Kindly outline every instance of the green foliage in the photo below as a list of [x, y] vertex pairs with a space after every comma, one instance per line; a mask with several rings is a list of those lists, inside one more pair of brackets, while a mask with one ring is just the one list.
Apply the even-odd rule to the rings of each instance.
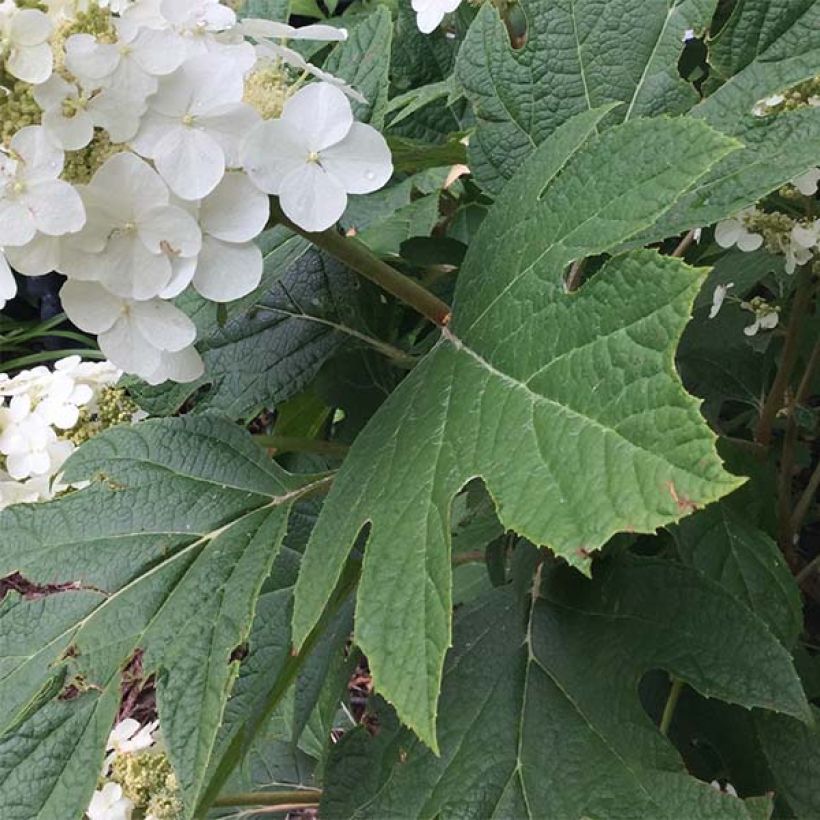
[[[276, 224], [259, 236], [265, 275], [256, 292], [220, 308], [188, 292], [176, 302], [195, 322], [206, 375], [194, 385], [124, 384], [151, 418], [107, 431], [82, 445], [65, 465], [66, 492], [48, 504], [11, 506], [0, 517], [0, 818], [79, 818], [89, 805], [125, 691], [141, 690], [155, 711], [188, 817], [278, 816], [292, 804], [318, 804], [321, 818], [767, 818], [820, 816], [817, 444], [817, 263], [785, 271], [787, 244], [750, 251], [718, 246], [714, 226], [751, 205], [812, 228], [818, 203], [788, 185], [820, 158], [820, 108], [806, 100], [768, 109], [757, 104], [815, 77], [820, 65], [820, 3], [813, 0], [527, 0], [463, 5], [429, 36], [419, 32], [410, 2], [246, 0], [239, 14], [283, 21], [293, 14], [348, 28], [343, 43], [289, 43], [364, 95], [354, 114], [383, 131], [393, 154], [394, 178], [379, 192], [352, 196], [338, 229], [303, 236]], [[777, 327], [753, 329], [753, 299], [779, 314]]]

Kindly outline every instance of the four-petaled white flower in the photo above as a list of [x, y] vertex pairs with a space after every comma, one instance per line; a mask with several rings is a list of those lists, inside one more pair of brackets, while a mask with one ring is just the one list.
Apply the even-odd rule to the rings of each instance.
[[453, 12], [457, 9], [460, 4], [461, 0], [412, 0], [412, 7], [416, 14], [416, 18], [417, 26], [422, 33], [431, 33], [441, 22], [446, 14]]
[[744, 334], [751, 337], [755, 335], [761, 330], [770, 330], [776, 327], [779, 322], [779, 308], [769, 304], [759, 297], [757, 297], [748, 302], [741, 302], [741, 308], [752, 312], [756, 315], [752, 324], [744, 328]]
[[712, 319], [716, 317], [720, 310], [726, 297], [728, 290], [734, 287], [734, 283], [730, 282], [731, 283], [717, 285], [713, 293], [713, 299], [708, 318]]
[[763, 236], [748, 230], [745, 223], [747, 218], [756, 212], [754, 208], [748, 208], [738, 213], [735, 217], [719, 222], [715, 229], [715, 240], [722, 248], [729, 248], [735, 245], [742, 251], [748, 252], [759, 249], [763, 243]]
[[792, 180], [792, 184], [805, 196], [813, 196], [817, 193], [818, 184], [820, 181], [820, 168], [813, 168]]
[[10, 154], [0, 153], [0, 245], [24, 245], [32, 239], [38, 231], [51, 236], [57, 236], [79, 230], [85, 219], [83, 204], [75, 188], [67, 182], [58, 179], [63, 167], [63, 152], [41, 126], [29, 126], [18, 131], [10, 141]]
[[197, 219], [202, 233], [202, 249], [192, 265], [181, 265], [175, 271], [174, 278], [159, 296], [170, 299], [183, 291], [190, 283], [205, 298], [215, 302], [228, 302], [246, 295], [259, 285], [263, 271], [263, 259], [261, 249], [252, 241], [261, 233], [269, 217], [269, 198], [257, 188], [243, 172], [228, 172], [214, 191], [199, 203], [191, 203], [189, 209]]
[[166, 371], [173, 359], [162, 355], [178, 353], [193, 345], [197, 330], [189, 317], [171, 303], [158, 299], [138, 301], [117, 296], [96, 283], [70, 280], [63, 285], [60, 294], [64, 309], [71, 321], [86, 332], [98, 334], [100, 348], [107, 358], [127, 372], [136, 374], [148, 381], [156, 379], [155, 373]]
[[814, 252], [820, 245], [820, 220], [815, 220], [808, 224], [794, 223], [789, 238], [789, 243], [785, 250], [786, 261], [785, 267], [786, 273], [793, 274], [797, 266], [804, 265], [812, 259]]
[[130, 820], [135, 805], [131, 800], [124, 796], [122, 788], [118, 783], [108, 782], [99, 790], [95, 791], [86, 813], [89, 820]]
[[389, 179], [393, 170], [390, 151], [383, 136], [374, 127], [354, 121], [350, 103], [341, 91], [328, 83], [314, 83], [300, 90], [285, 103], [281, 118], [262, 122], [249, 134], [242, 147], [242, 164], [249, 176], [262, 191], [278, 195], [281, 207], [286, 216], [303, 229], [313, 232], [329, 229], [342, 215], [347, 205], [347, 195], [369, 193], [383, 186]]
[[155, 171], [133, 153], [118, 153], [106, 161], [82, 192], [88, 215], [86, 225], [64, 246], [59, 269], [73, 279], [98, 281], [114, 294], [140, 300], [150, 299], [158, 295], [172, 280], [174, 260], [196, 257], [201, 247], [201, 232], [188, 211], [170, 204], [169, 189]]
[[53, 51], [48, 41], [53, 29], [53, 24], [45, 12], [32, 8], [19, 8], [13, 0], [3, 0], [0, 4], [0, 62], [13, 77], [34, 84], [45, 82], [53, 72]]
[[175, 194], [185, 200], [201, 199], [212, 191], [223, 177], [226, 169], [239, 166], [239, 142], [259, 120], [258, 114], [248, 105], [241, 102], [244, 89], [243, 73], [232, 59], [206, 54], [188, 59], [176, 72], [161, 80], [157, 93], [150, 100], [139, 130], [131, 144], [136, 152], [154, 161], [156, 169]]

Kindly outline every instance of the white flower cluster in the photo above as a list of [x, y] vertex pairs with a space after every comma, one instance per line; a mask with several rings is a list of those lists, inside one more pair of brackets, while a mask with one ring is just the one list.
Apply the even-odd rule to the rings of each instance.
[[356, 91], [310, 63], [286, 44], [289, 39], [344, 40], [346, 32], [329, 26], [292, 27], [264, 20], [238, 20], [233, 10], [215, 0], [78, 0], [46, 0], [37, 8], [20, 8], [11, 0], [0, 0], [0, 87], [0, 98], [22, 97], [16, 110], [33, 111], [0, 147], [0, 307], [17, 291], [11, 269], [31, 277], [57, 270], [68, 278], [60, 294], [68, 317], [82, 330], [99, 335], [100, 349], [113, 363], [151, 383], [196, 380], [203, 371], [193, 322], [170, 301], [190, 285], [209, 301], [226, 302], [248, 294], [261, 282], [263, 257], [254, 242], [270, 216], [268, 194], [278, 195], [283, 212], [305, 231], [322, 231], [334, 225], [346, 208], [348, 194], [366, 194], [385, 185], [393, 171], [387, 142], [373, 127], [355, 122], [348, 97], [363, 99]]
[[[150, 748], [155, 742], [154, 734], [158, 726], [156, 721], [143, 726], [130, 717], [118, 723], [111, 731], [107, 744], [107, 754], [103, 768], [103, 777], [108, 777], [115, 757], [130, 754]], [[135, 806], [134, 802], [125, 795], [121, 784], [109, 780], [95, 791], [86, 813], [89, 820], [130, 820]], [[151, 820], [150, 814], [145, 820]]]
[[[754, 207], [745, 209], [729, 219], [719, 222], [715, 229], [715, 240], [720, 247], [729, 248], [736, 245], [741, 251], [749, 252], [757, 250], [765, 245], [769, 251], [781, 254], [785, 257], [785, 271], [792, 275], [798, 266], [806, 265], [820, 251], [820, 219], [793, 219], [784, 214], [767, 214]], [[806, 197], [814, 197], [820, 182], [820, 168], [813, 168], [793, 180], [791, 184], [796, 191]]]
[[45, 500], [67, 487], [60, 482], [59, 473], [63, 464], [76, 446], [65, 434], [77, 425], [82, 409], [90, 416], [96, 413], [102, 392], [113, 385], [121, 375], [121, 371], [109, 362], [94, 363], [82, 361], [79, 356], [70, 356], [57, 362], [53, 371], [43, 366], [23, 371], [12, 378], [0, 373], [0, 509], [15, 503]]

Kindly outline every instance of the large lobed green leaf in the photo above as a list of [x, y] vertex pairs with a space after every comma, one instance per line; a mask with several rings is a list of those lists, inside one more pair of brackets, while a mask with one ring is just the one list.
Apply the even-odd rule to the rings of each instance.
[[637, 690], [644, 673], [663, 668], [710, 698], [780, 710], [809, 720], [809, 708], [787, 651], [748, 609], [699, 573], [663, 560], [628, 557], [597, 567], [593, 582], [556, 566], [544, 570], [539, 596], [530, 608], [508, 588], [487, 594], [457, 617], [453, 649], [448, 656], [443, 683], [438, 757], [407, 731], [385, 724], [375, 739], [362, 730], [343, 740], [332, 756], [322, 803], [322, 815], [329, 818], [438, 817], [599, 818], [745, 818], [754, 816], [743, 801], [729, 797], [690, 777], [677, 753], [642, 709]]
[[504, 526], [554, 550], [575, 566], [588, 569], [592, 553], [618, 530], [649, 532], [731, 491], [740, 481], [722, 471], [712, 435], [699, 416], [697, 402], [684, 392], [674, 371], [673, 354], [704, 272], [648, 251], [613, 258], [578, 293], [564, 294], [560, 276], [570, 261], [610, 250], [655, 221], [713, 162], [733, 148], [732, 142], [694, 120], [643, 119], [596, 134], [604, 110], [581, 115], [560, 128], [526, 163], [495, 204], [467, 254], [458, 283], [452, 324], [435, 348], [389, 398], [356, 441], [333, 488], [309, 544], [297, 588], [293, 635], [299, 643], [313, 626], [338, 577], [351, 544], [366, 522], [371, 526], [357, 602], [356, 638], [369, 660], [378, 691], [396, 706], [400, 718], [436, 749], [435, 718], [443, 658], [450, 640], [451, 586], [449, 543], [451, 498], [470, 478], [483, 476]]
[[0, 514], [0, 577], [16, 571], [35, 584], [71, 584], [66, 590], [37, 598], [8, 593], [0, 607], [0, 805], [7, 820], [76, 817], [86, 808], [102, 765], [105, 743], [118, 709], [123, 670], [137, 656], [144, 676], [156, 674], [159, 713], [172, 761], [190, 812], [200, 795], [239, 663], [231, 653], [249, 637], [257, 597], [284, 537], [290, 505], [314, 486], [283, 472], [239, 429], [218, 417], [147, 421], [134, 427], [115, 428], [85, 444], [66, 465], [68, 481], [91, 480], [90, 486], [51, 503], [13, 508]]
[[488, 3], [478, 13], [459, 52], [456, 75], [473, 106], [478, 124], [469, 148], [470, 166], [480, 185], [496, 194], [528, 155], [560, 125], [576, 114], [613, 102], [623, 103], [611, 115], [610, 122], [665, 113], [682, 113], [699, 100], [695, 89], [681, 79], [677, 68], [686, 29], [704, 29], [711, 16], [716, 0], [546, 0], [522, 0], [521, 6], [527, 22], [526, 44], [516, 50], [510, 43], [506, 28], [494, 6]]

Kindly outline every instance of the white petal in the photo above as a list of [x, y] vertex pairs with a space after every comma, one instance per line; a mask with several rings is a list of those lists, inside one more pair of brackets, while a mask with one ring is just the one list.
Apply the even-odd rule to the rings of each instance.
[[812, 196], [816, 193], [818, 185], [820, 181], [820, 169], [813, 168], [793, 180], [793, 183], [802, 194], [806, 196]]
[[246, 175], [238, 172], [231, 172], [226, 175], [210, 195], [202, 201], [198, 218], [203, 232], [229, 242], [246, 242], [255, 238], [263, 229], [269, 217], [269, 198], [257, 188]]
[[221, 147], [210, 135], [192, 127], [180, 126], [167, 134], [155, 148], [155, 164], [160, 174], [175, 194], [181, 198], [191, 200], [203, 198], [213, 190], [222, 178], [225, 170], [225, 158]]
[[116, 322], [112, 328], [99, 335], [98, 340], [101, 350], [109, 360], [127, 372], [143, 376], [148, 375], [156, 369], [160, 362], [160, 352], [140, 332], [133, 321], [128, 316], [123, 316]]
[[125, 143], [135, 137], [141, 124], [141, 118], [146, 108], [145, 100], [125, 97], [113, 90], [104, 90], [99, 93], [89, 102], [87, 110], [95, 125], [108, 131], [111, 141], [115, 143]]
[[23, 245], [30, 241], [36, 233], [36, 229], [33, 219], [25, 206], [17, 200], [8, 200], [0, 199], [0, 245], [12, 246]]
[[98, 43], [94, 37], [89, 34], [77, 34], [69, 37], [65, 43], [65, 64], [70, 72], [83, 81], [98, 80], [108, 77], [114, 72], [120, 61], [120, 53], [116, 45]]
[[286, 101], [281, 118], [296, 128], [309, 151], [320, 151], [342, 140], [348, 133], [353, 123], [353, 115], [349, 100], [339, 89], [328, 83], [320, 82], [311, 84], [303, 88]]
[[17, 45], [26, 46], [33, 46], [43, 43], [48, 40], [54, 27], [47, 15], [41, 11], [35, 9], [21, 8], [12, 14], [9, 30], [10, 39]]
[[141, 334], [155, 347], [161, 350], [178, 351], [192, 344], [196, 337], [196, 327], [189, 317], [169, 302], [157, 299], [133, 303], [130, 309], [133, 321]]
[[307, 145], [299, 131], [288, 123], [281, 119], [261, 122], [248, 135], [241, 147], [241, 163], [244, 169], [255, 185], [265, 192], [271, 194], [279, 194], [282, 180], [289, 174], [306, 164], [309, 152]]
[[280, 189], [280, 204], [286, 216], [303, 229], [310, 232], [319, 232], [332, 226], [343, 214], [347, 204], [347, 195], [339, 183], [315, 163], [305, 163], [302, 167], [294, 171], [283, 180]]
[[289, 35], [289, 39], [300, 40], [326, 41], [329, 42], [347, 40], [348, 34], [345, 29], [323, 24], [313, 24], [293, 29], [293, 33]]
[[19, 273], [28, 276], [39, 276], [47, 274], [58, 269], [60, 265], [61, 253], [61, 238], [37, 234], [29, 243], [20, 247], [6, 249], [6, 254], [10, 262]]
[[26, 192], [26, 202], [38, 230], [46, 235], [57, 236], [78, 231], [83, 227], [86, 219], [85, 208], [78, 192], [68, 183], [58, 180], [46, 180], [29, 186]]
[[142, 215], [138, 227], [139, 237], [150, 252], [157, 254], [165, 254], [173, 258], [195, 256], [201, 248], [202, 240], [200, 229], [195, 219], [186, 210], [170, 205], [154, 208]]
[[141, 155], [152, 159], [155, 155], [156, 149], [163, 139], [180, 126], [179, 118], [165, 115], [150, 109], [142, 116], [138, 131], [131, 141], [131, 147]]
[[758, 234], [743, 230], [740, 234], [737, 241], [737, 245], [740, 250], [746, 252], [754, 251], [760, 248], [763, 243], [763, 236]]
[[[89, 186], [100, 205], [105, 203], [105, 207], [117, 208], [117, 219], [122, 215], [129, 219], [141, 208], [147, 209], [168, 203], [170, 198], [168, 190], [159, 175], [143, 160], [131, 153], [123, 152], [110, 157], [95, 174]], [[124, 207], [127, 202], [130, 207]]]
[[445, 12], [435, 6], [431, 6], [423, 11], [417, 12], [416, 19], [418, 29], [424, 34], [428, 34], [435, 30], [444, 18]]
[[102, 284], [110, 291], [122, 297], [140, 300], [150, 299], [156, 296], [167, 286], [172, 274], [170, 259], [164, 255], [151, 253], [135, 234], [119, 234], [111, 237], [104, 252], [98, 255], [98, 266], [97, 275]]
[[185, 56], [183, 40], [174, 32], [169, 30], [161, 30], [141, 29], [132, 44], [134, 58], [138, 64], [146, 73], [156, 76], [161, 76], [169, 74], [177, 69], [183, 62]]
[[0, 303], [0, 307], [4, 307], [7, 301], [13, 299], [17, 292], [17, 285], [10, 268], [2, 252], [0, 252]]
[[90, 333], [101, 333], [110, 329], [121, 315], [125, 302], [96, 283], [70, 280], [61, 287], [60, 296], [63, 307], [70, 320], [79, 328]]
[[231, 244], [206, 236], [204, 240], [193, 282], [194, 288], [205, 298], [215, 302], [228, 302], [246, 295], [255, 289], [260, 283], [263, 271], [263, 260], [261, 250], [253, 243]]
[[204, 374], [204, 363], [195, 348], [191, 346], [176, 352], [162, 351], [160, 355], [160, 364], [156, 370], [144, 378], [148, 383], [154, 385], [170, 380], [181, 383], [196, 381]]
[[35, 86], [32, 90], [32, 95], [40, 108], [45, 111], [61, 105], [66, 98], [77, 98], [77, 87], [67, 82], [58, 74], [54, 74], [44, 83]]
[[389, 180], [393, 172], [391, 153], [384, 138], [374, 127], [361, 123], [354, 123], [345, 139], [321, 152], [321, 162], [326, 171], [337, 179], [348, 193], [363, 194], [374, 191], [384, 186]]
[[797, 223], [792, 227], [791, 237], [794, 243], [804, 248], [808, 249], [817, 244], [820, 237], [820, 221], [816, 221], [809, 227]]
[[70, 117], [65, 117], [60, 107], [46, 111], [43, 115], [42, 120], [43, 126], [65, 150], [78, 150], [86, 146], [93, 137], [94, 124], [90, 116], [85, 111], [77, 111]]
[[31, 46], [21, 46], [13, 49], [6, 60], [6, 68], [10, 74], [25, 82], [36, 84], [44, 82], [51, 76], [53, 65], [53, 55], [51, 47], [47, 42]]
[[171, 279], [166, 286], [158, 295], [161, 299], [172, 299], [179, 295], [192, 281], [196, 270], [198, 261], [197, 257], [191, 257], [183, 258], [171, 258], [172, 274]]
[[724, 248], [730, 248], [736, 243], [742, 232], [742, 226], [738, 220], [734, 219], [728, 219], [718, 223], [715, 228], [714, 237], [718, 245]]
[[64, 154], [61, 148], [49, 134], [45, 128], [38, 126], [27, 126], [16, 133], [10, 143], [10, 147], [21, 156], [25, 164], [22, 173], [27, 182], [39, 181], [46, 179], [56, 179], [60, 174], [63, 168]]

